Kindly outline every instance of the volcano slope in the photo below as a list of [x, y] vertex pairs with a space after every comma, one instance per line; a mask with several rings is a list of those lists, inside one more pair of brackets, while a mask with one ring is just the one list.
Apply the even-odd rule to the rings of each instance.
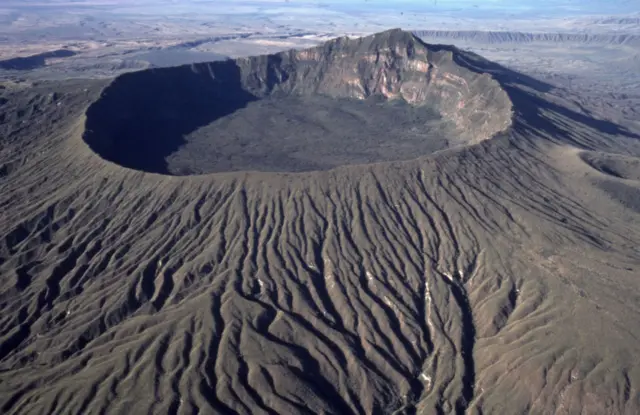
[[[551, 86], [450, 46], [426, 45], [409, 33], [395, 30], [360, 39], [339, 39], [306, 51], [127, 74], [110, 82], [74, 81], [28, 85], [5, 83], [2, 89], [1, 207], [0, 404], [3, 413], [592, 413], [631, 414], [640, 412], [640, 301], [640, 206], [639, 135], [589, 114]], [[384, 127], [384, 136], [366, 139], [373, 148], [363, 157], [366, 146], [325, 126], [331, 147], [301, 137], [304, 123], [334, 116], [303, 114], [296, 134], [311, 150], [261, 143], [249, 134], [245, 146], [232, 143], [235, 117], [252, 120], [265, 108], [275, 124], [286, 123], [287, 109], [308, 101], [315, 112], [331, 99], [354, 114], [398, 105], [416, 115], [406, 127]], [[393, 149], [395, 136], [436, 121], [438, 146], [425, 145], [428, 135], [405, 142], [411, 151]]]

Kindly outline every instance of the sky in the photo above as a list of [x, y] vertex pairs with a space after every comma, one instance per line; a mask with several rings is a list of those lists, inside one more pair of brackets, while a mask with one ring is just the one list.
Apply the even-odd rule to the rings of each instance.
[[98, 6], [135, 8], [139, 7], [152, 8], [163, 6], [168, 7], [167, 11], [183, 8], [197, 9], [241, 7], [255, 9], [262, 9], [266, 7], [313, 8], [330, 8], [356, 10], [379, 9], [394, 9], [400, 11], [421, 11], [475, 13], [486, 11], [503, 12], [525, 12], [537, 14], [619, 14], [640, 12], [640, 0], [1, 0], [0, 7], [17, 8], [49, 7], [74, 8], [85, 6]]
[[[319, 22], [336, 23], [343, 27], [361, 22], [360, 27], [366, 23], [411, 29], [463, 30], [512, 30], [533, 31], [537, 30], [588, 31], [587, 23], [566, 23], [572, 20], [614, 16], [634, 16], [640, 20], [640, 0], [0, 0], [0, 16], [15, 16], [27, 13], [45, 15], [70, 16], [90, 15], [101, 19], [116, 18], [127, 18], [135, 21], [138, 17], [153, 18], [186, 18], [198, 20], [218, 20], [228, 16], [238, 22], [265, 18], [274, 23], [304, 27], [310, 24], [317, 28]], [[640, 31], [640, 22], [633, 31]], [[599, 30], [611, 30], [603, 26]]]

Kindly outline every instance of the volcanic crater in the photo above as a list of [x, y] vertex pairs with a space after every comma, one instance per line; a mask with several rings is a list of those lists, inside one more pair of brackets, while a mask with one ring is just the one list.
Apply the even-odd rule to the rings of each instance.
[[[392, 31], [359, 40], [339, 39], [313, 49], [223, 62], [131, 73], [111, 81], [86, 79], [45, 82], [0, 82], [0, 395], [0, 414], [46, 413], [355, 414], [640, 414], [640, 284], [640, 137], [635, 119], [611, 120], [609, 109], [627, 101], [602, 95], [602, 103], [451, 46], [424, 44], [406, 32]], [[306, 173], [284, 174], [259, 171], [306, 171], [348, 164], [404, 158], [413, 161], [376, 163]], [[197, 176], [174, 176], [234, 170], [243, 172]], [[453, 145], [461, 147], [421, 157], [431, 151]]]
[[118, 77], [107, 86], [86, 113], [85, 141], [102, 158], [128, 168], [161, 174], [186, 175], [233, 171], [295, 172], [325, 170], [345, 165], [414, 159], [449, 147], [478, 143], [508, 129], [511, 123], [512, 103], [500, 84], [488, 74], [470, 70], [456, 63], [455, 52], [439, 46], [426, 44], [407, 31], [393, 30], [358, 39], [339, 38], [308, 50], [292, 50], [276, 54], [128, 73]]

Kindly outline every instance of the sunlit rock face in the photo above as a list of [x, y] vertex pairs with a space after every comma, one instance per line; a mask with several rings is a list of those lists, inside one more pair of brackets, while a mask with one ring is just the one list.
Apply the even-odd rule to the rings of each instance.
[[427, 45], [410, 33], [399, 30], [392, 30], [368, 37], [356, 39], [340, 38], [315, 48], [301, 51], [291, 51], [275, 55], [247, 58], [236, 61], [246, 77], [246, 88], [259, 96], [275, 92], [305, 94], [322, 93], [330, 96], [363, 99], [377, 95], [392, 99], [402, 99], [411, 104], [435, 107], [445, 117], [454, 121], [461, 130], [463, 139], [472, 142], [482, 141], [508, 128], [511, 121], [512, 105], [506, 93], [489, 74], [474, 72], [458, 64], [453, 52], [434, 45]]

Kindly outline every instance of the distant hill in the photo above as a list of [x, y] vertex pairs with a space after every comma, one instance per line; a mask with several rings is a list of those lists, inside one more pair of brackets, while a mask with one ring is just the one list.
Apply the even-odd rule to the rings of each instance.
[[460, 41], [460, 40], [491, 44], [498, 43], [520, 43], [543, 42], [561, 42], [590, 43], [640, 46], [640, 35], [622, 34], [590, 34], [568, 33], [532, 33], [508, 31], [457, 31], [435, 30], [418, 30], [413, 32], [419, 37], [426, 39], [444, 39], [454, 41]]
[[0, 61], [0, 69], [11, 70], [20, 70], [20, 71], [36, 69], [46, 65], [46, 60], [52, 58], [61, 58], [70, 57], [76, 55], [76, 52], [65, 49], [61, 49], [53, 51], [46, 52], [26, 57], [19, 57]]

